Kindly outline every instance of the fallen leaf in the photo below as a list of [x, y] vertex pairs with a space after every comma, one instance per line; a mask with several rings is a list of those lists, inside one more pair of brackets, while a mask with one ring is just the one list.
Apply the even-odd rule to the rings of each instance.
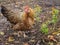
[[58, 41], [53, 37], [55, 36], [52, 35], [48, 35], [48, 38], [53, 41], [56, 42]]
[[59, 32], [54, 32], [51, 34], [55, 35]]
[[9, 43], [10, 42], [14, 41], [14, 38], [10, 36], [8, 39]]
[[48, 35], [48, 38], [51, 40], [55, 39], [54, 38], [54, 36], [52, 35]]

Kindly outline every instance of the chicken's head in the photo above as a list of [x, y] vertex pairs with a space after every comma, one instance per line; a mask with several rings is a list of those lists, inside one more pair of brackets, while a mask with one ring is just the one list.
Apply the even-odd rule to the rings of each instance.
[[27, 6], [24, 6], [24, 12], [28, 14], [30, 11], [29, 7], [30, 8], [31, 7]]

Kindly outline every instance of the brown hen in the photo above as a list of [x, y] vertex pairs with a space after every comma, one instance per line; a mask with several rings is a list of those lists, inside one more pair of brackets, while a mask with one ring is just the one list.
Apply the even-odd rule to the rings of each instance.
[[13, 23], [12, 29], [15, 30], [27, 30], [31, 29], [32, 25], [33, 27], [34, 21], [34, 13], [33, 9], [28, 6], [24, 6], [24, 8], [23, 12], [19, 13], [20, 12], [17, 13], [8, 8], [4, 6], [1, 6], [1, 12], [3, 15], [4, 16], [8, 19], [7, 20], [11, 22], [12, 25]]

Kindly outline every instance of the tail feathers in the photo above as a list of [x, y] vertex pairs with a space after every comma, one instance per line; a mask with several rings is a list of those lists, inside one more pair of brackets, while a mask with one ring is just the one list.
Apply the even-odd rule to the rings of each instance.
[[10, 10], [5, 6], [1, 5], [1, 13], [6, 17], [9, 13]]
[[2, 14], [7, 11], [7, 8], [5, 6], [1, 5], [1, 12]]

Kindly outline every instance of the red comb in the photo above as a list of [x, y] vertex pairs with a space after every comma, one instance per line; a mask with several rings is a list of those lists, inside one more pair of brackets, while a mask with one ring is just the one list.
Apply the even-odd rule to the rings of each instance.
[[29, 11], [29, 6], [24, 6], [24, 10], [27, 14]]
[[30, 6], [25, 6], [24, 9], [28, 9], [29, 7]]

